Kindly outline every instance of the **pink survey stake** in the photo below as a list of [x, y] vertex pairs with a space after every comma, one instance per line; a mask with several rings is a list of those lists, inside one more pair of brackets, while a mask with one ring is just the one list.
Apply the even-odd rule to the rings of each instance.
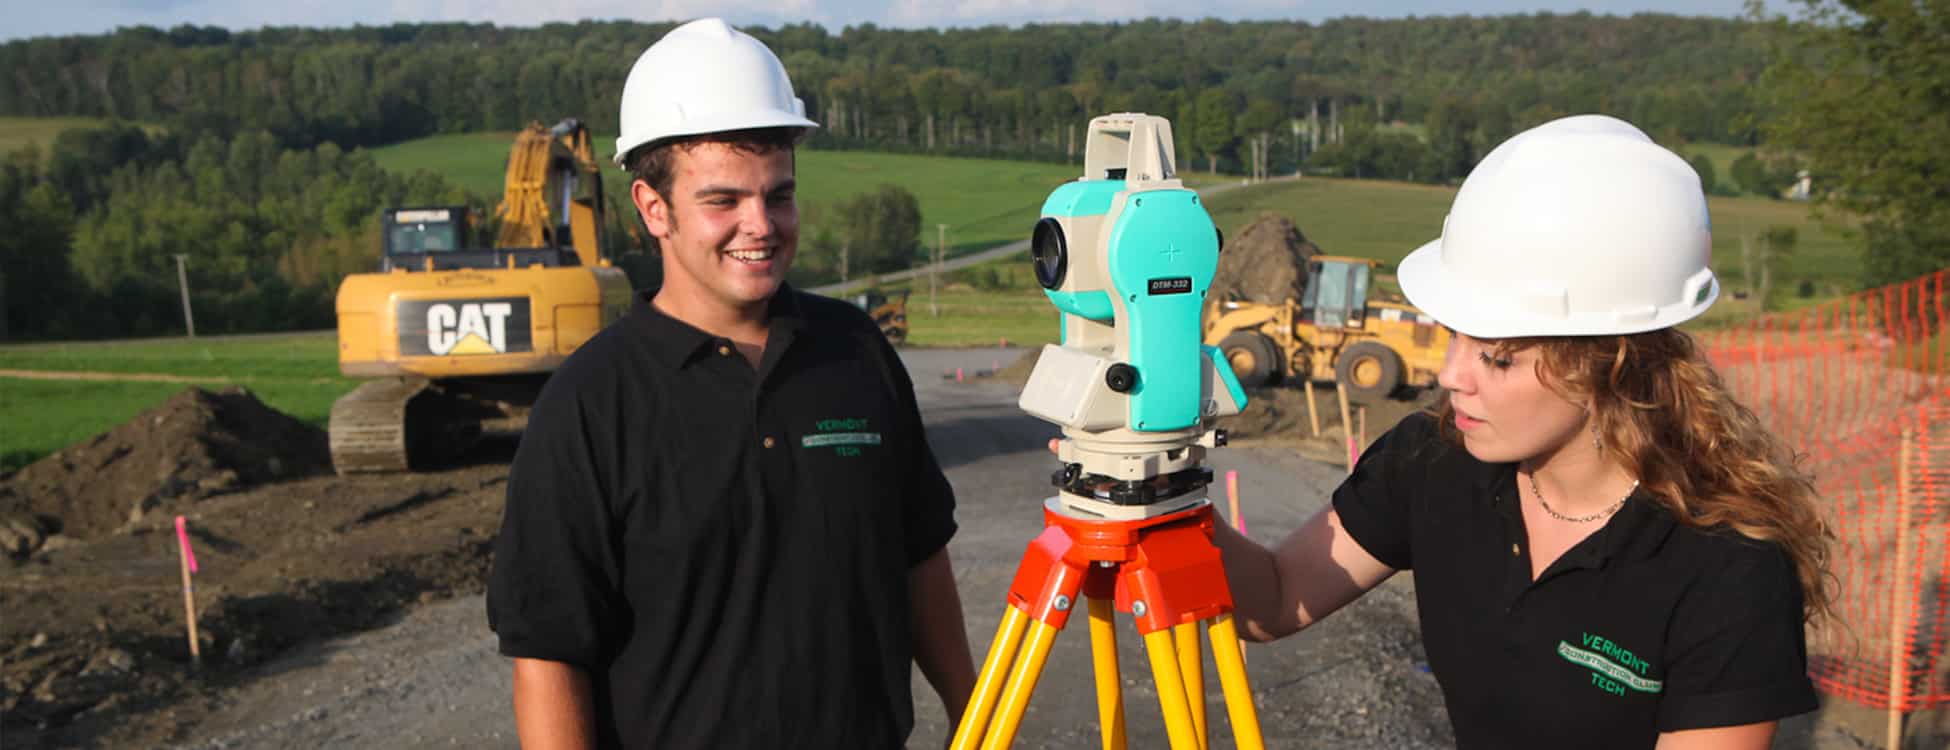
[[184, 516], [175, 516], [175, 525], [182, 554], [187, 561], [190, 572], [197, 572], [198, 566], [187, 534]]

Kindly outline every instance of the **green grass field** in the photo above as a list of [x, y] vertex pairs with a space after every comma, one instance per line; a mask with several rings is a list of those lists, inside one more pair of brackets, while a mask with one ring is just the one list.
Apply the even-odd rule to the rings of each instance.
[[299, 380], [340, 379], [336, 359], [336, 336], [317, 332], [189, 339], [157, 339], [103, 342], [73, 342], [0, 346], [0, 369], [8, 369], [161, 374], [191, 377], [229, 378], [235, 380]]
[[[1421, 244], [1438, 237], [1454, 188], [1368, 180], [1312, 178], [1239, 190], [1214, 197], [1210, 203], [1216, 223], [1231, 237], [1263, 212], [1282, 214], [1294, 220], [1304, 234], [1326, 252], [1378, 259], [1392, 266]], [[1861, 251], [1837, 229], [1811, 219], [1806, 204], [1757, 198], [1712, 198], [1708, 200], [1713, 223], [1713, 253], [1715, 269], [1729, 290], [1743, 286], [1741, 241], [1771, 226], [1790, 226], [1798, 231], [1798, 244], [1792, 253], [1778, 262], [1774, 275], [1775, 303], [1786, 306], [1780, 294], [1792, 295], [1802, 279], [1815, 283], [1818, 297], [1829, 297], [1855, 290]]]
[[1717, 182], [1726, 187], [1733, 187], [1731, 163], [1743, 154], [1753, 151], [1753, 147], [1747, 147], [1705, 142], [1692, 142], [1672, 149], [1677, 153], [1689, 160], [1696, 155], [1704, 155], [1713, 165]]
[[1056, 341], [1058, 320], [1056, 312], [1038, 287], [985, 291], [962, 285], [953, 285], [941, 291], [938, 297], [939, 316], [931, 314], [925, 288], [909, 300], [907, 315], [910, 326], [909, 343], [916, 346], [939, 347], [968, 346], [996, 346], [1004, 339], [1012, 345], [1035, 346]]
[[[1438, 236], [1455, 188], [1372, 180], [1313, 178], [1241, 188], [1213, 197], [1207, 205], [1226, 236], [1234, 236], [1267, 211], [1290, 217], [1308, 238], [1328, 253], [1378, 259], [1391, 267], [1416, 248]], [[1705, 328], [1733, 323], [1760, 311], [1757, 299], [1735, 299], [1733, 292], [1747, 288], [1741, 264], [1741, 240], [1772, 226], [1791, 226], [1798, 230], [1798, 243], [1793, 253], [1777, 262], [1770, 299], [1774, 309], [1791, 309], [1855, 291], [1860, 252], [1839, 230], [1811, 219], [1806, 204], [1747, 197], [1731, 198], [1712, 197], [1708, 202], [1714, 225], [1713, 261], [1726, 293], [1699, 325]], [[993, 316], [992, 327], [1012, 329], [1011, 342], [1038, 343], [1055, 340], [1055, 326], [1047, 302], [1033, 284], [1024, 255], [955, 274], [957, 293], [970, 294], [957, 309], [976, 316]], [[911, 340], [920, 345], [977, 345], [993, 342], [997, 336], [976, 321], [931, 320], [913, 313], [915, 302], [910, 302]], [[1809, 299], [1796, 294], [1802, 280], [1812, 281], [1816, 293]], [[999, 284], [976, 284], [983, 274], [994, 273]], [[1003, 287], [977, 293], [974, 286]], [[942, 306], [945, 319], [949, 308], [944, 294]], [[917, 288], [925, 294], [924, 280]]]
[[[60, 132], [71, 129], [98, 128], [107, 125], [109, 120], [101, 118], [79, 117], [18, 117], [0, 116], [0, 157], [32, 144], [38, 145], [44, 156]], [[162, 131], [161, 126], [145, 125], [144, 129], [153, 136]]]
[[107, 123], [103, 119], [81, 117], [0, 117], [0, 155], [8, 154], [32, 144], [38, 144], [44, 153], [51, 146], [56, 135], [67, 129], [99, 126]]
[[41, 370], [119, 374], [155, 374], [208, 379], [189, 383], [103, 380], [40, 380], [0, 377], [0, 438], [0, 472], [15, 469], [61, 448], [114, 427], [187, 387], [216, 389], [238, 384], [248, 388], [267, 404], [308, 423], [324, 427], [332, 401], [352, 388], [356, 382], [338, 375], [335, 355], [336, 337], [329, 333], [209, 338], [195, 340], [156, 340], [17, 345], [0, 347], [0, 369]]
[[[802, 151], [800, 157], [801, 201], [815, 208], [887, 183], [903, 184], [920, 199], [925, 229], [947, 222], [951, 247], [964, 252], [1025, 237], [1048, 190], [1078, 171], [1062, 165], [859, 152]], [[322, 426], [332, 400], [356, 385], [336, 372], [334, 336], [328, 334], [0, 346], [0, 369], [149, 373], [213, 379], [205, 388], [240, 383], [280, 410]], [[1264, 211], [1287, 215], [1326, 252], [1375, 258], [1391, 265], [1438, 234], [1454, 188], [1379, 181], [1310, 178], [1237, 189], [1211, 198], [1209, 205], [1219, 226], [1231, 237]], [[950, 274], [937, 298], [939, 315], [930, 313], [925, 279], [909, 282], [910, 343], [919, 346], [989, 346], [1003, 339], [1025, 346], [1056, 340], [1056, 315], [1031, 278], [1023, 255]], [[0, 377], [0, 470], [12, 468], [123, 422], [188, 384], [120, 381], [44, 381]], [[1854, 290], [1859, 254], [1840, 233], [1809, 220], [1806, 205], [1751, 198], [1712, 198], [1715, 264], [1729, 290], [1741, 288], [1740, 237], [1783, 224], [1800, 230], [1798, 249], [1777, 266], [1774, 304], [1788, 308]], [[428, 169], [446, 175], [482, 196], [498, 196], [510, 134], [472, 134], [429, 138], [374, 151], [382, 166], [401, 171]], [[45, 137], [77, 123], [0, 121], [0, 139]], [[1756, 305], [1727, 296], [1710, 316], [1709, 325], [1751, 314]], [[1804, 278], [1819, 287], [1815, 300], [1793, 298]], [[604, 171], [608, 188], [622, 190], [626, 176], [618, 169]], [[1190, 174], [1193, 184], [1219, 178]]]
[[[1078, 168], [1056, 164], [852, 151], [824, 151], [801, 149], [798, 154], [799, 199], [807, 218], [815, 221], [825, 207], [890, 182], [911, 191], [920, 203], [924, 245], [935, 242], [937, 224], [948, 224], [946, 239], [952, 255], [1018, 239], [1033, 225], [1043, 198], [1057, 185], [1078, 175]], [[507, 155], [513, 133], [474, 133], [428, 137], [372, 150], [383, 168], [404, 174], [424, 169], [444, 176], [487, 201], [498, 200], [503, 187]], [[603, 174], [605, 192], [621, 196], [628, 187], [628, 175], [606, 162]], [[613, 145], [613, 136], [597, 136], [598, 153]], [[802, 237], [815, 227], [802, 227]]]
[[[108, 381], [52, 381], [0, 378], [0, 421], [8, 425], [0, 439], [0, 472], [14, 470], [60, 449], [110, 429], [161, 403], [168, 397], [192, 386], [215, 390], [229, 385], [225, 383], [175, 383]], [[325, 424], [332, 401], [351, 388], [350, 382], [272, 381], [244, 381], [245, 385], [263, 402], [294, 417], [322, 428]]]

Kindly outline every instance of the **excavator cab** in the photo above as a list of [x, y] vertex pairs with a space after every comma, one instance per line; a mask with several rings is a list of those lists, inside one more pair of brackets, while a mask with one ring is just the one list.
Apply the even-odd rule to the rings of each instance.
[[571, 267], [582, 264], [577, 248], [570, 246], [484, 246], [474, 232], [472, 211], [466, 206], [433, 206], [387, 209], [382, 214], [384, 252], [380, 260], [380, 271], [440, 271], [444, 270], [543, 267]]
[[464, 248], [468, 240], [469, 210], [464, 206], [409, 208], [390, 209], [383, 213], [382, 222], [385, 228], [383, 264], [399, 256], [423, 256], [427, 254], [450, 252]]

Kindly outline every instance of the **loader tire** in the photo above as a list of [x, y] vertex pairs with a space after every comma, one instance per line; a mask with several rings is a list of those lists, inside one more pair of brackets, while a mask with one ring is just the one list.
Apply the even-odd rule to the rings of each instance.
[[1382, 344], [1371, 341], [1361, 341], [1350, 346], [1342, 352], [1336, 364], [1336, 377], [1345, 386], [1350, 400], [1372, 404], [1387, 400], [1402, 384], [1402, 361], [1395, 351]]
[[1221, 341], [1220, 350], [1243, 388], [1259, 387], [1270, 383], [1276, 374], [1282, 371], [1279, 352], [1271, 340], [1262, 334], [1251, 331], [1237, 331], [1228, 335]]

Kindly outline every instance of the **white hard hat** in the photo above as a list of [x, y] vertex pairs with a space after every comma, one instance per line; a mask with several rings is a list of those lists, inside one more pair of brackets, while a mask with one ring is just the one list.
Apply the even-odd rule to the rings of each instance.
[[1710, 268], [1710, 222], [1700, 179], [1690, 165], [1623, 120], [1600, 115], [1580, 115], [1549, 122], [1512, 137], [1490, 152], [1467, 176], [1445, 220], [1441, 237], [1412, 252], [1398, 267], [1398, 280], [1408, 300], [1448, 327], [1477, 338], [1630, 334], [1673, 326], [1702, 314], [1717, 298], [1720, 288]]
[[632, 66], [622, 92], [615, 163], [623, 167], [629, 151], [648, 143], [672, 137], [767, 127], [814, 128], [818, 125], [804, 116], [804, 103], [794, 95], [787, 73], [776, 55], [756, 39], [735, 29], [719, 18], [704, 18], [678, 26], [646, 50]]

